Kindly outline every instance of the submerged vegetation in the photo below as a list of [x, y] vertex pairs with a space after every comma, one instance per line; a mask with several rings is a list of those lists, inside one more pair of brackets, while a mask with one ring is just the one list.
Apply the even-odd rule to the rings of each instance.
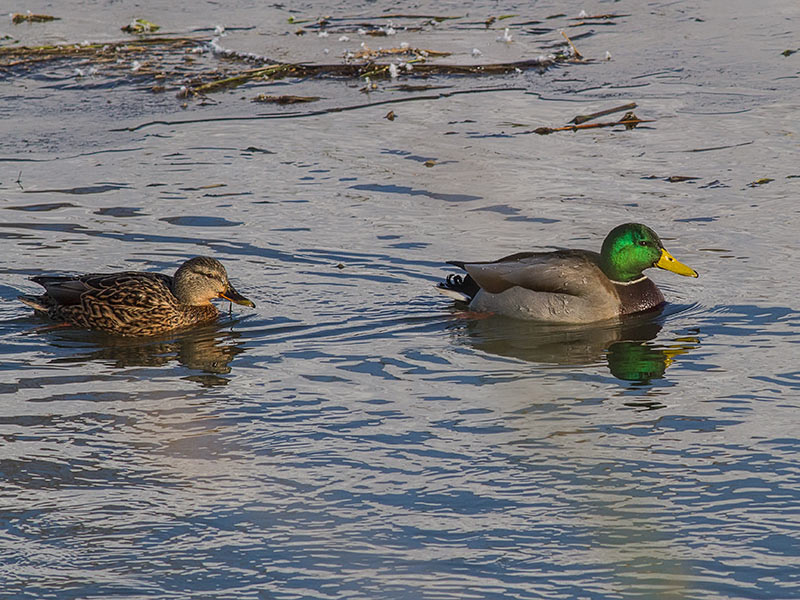
[[[45, 63], [75, 61], [85, 68], [103, 69], [110, 73], [134, 72], [137, 78], [148, 76], [163, 86], [170, 82], [181, 98], [205, 95], [233, 88], [246, 83], [281, 79], [287, 77], [322, 77], [394, 79], [401, 75], [421, 77], [439, 75], [498, 75], [533, 69], [542, 71], [560, 62], [586, 62], [569, 52], [504, 63], [476, 64], [444, 64], [432, 62], [436, 58], [449, 56], [448, 52], [406, 47], [371, 50], [367, 48], [353, 54], [340, 63], [308, 63], [272, 62], [250, 54], [221, 50], [216, 42], [192, 37], [156, 37], [108, 43], [92, 43], [0, 48], [0, 72], [7, 74], [35, 69]], [[211, 53], [222, 62], [205, 69], [192, 68], [192, 64], [202, 55]], [[401, 63], [380, 63], [379, 59], [386, 57], [404, 57]], [[255, 62], [267, 63], [254, 68], [248, 66]], [[247, 68], [235, 68], [235, 64], [245, 64]], [[86, 69], [76, 69], [79, 75]]]
[[[571, 37], [546, 21], [560, 18], [565, 28], [600, 22], [610, 23], [621, 15], [580, 16], [578, 21], [555, 14], [542, 21], [515, 21], [515, 15], [504, 15], [473, 21], [461, 16], [391, 14], [374, 19], [362, 17], [324, 17], [306, 20], [290, 17], [288, 25], [299, 28], [286, 34], [297, 36], [312, 34], [323, 39], [332, 35], [340, 44], [349, 41], [351, 36], [388, 38], [397, 34], [436, 29], [441, 23], [458, 21], [461, 28], [484, 30], [496, 26], [501, 33], [496, 42], [514, 44], [513, 34], [537, 36], [559, 32], [564, 38], [552, 40], [542, 46], [545, 50], [535, 56], [506, 62], [490, 62], [480, 59], [482, 52], [475, 47], [466, 63], [462, 55], [452, 62], [453, 51], [409, 46], [407, 42], [374, 48], [362, 42], [356, 50], [343, 52], [339, 61], [278, 61], [269, 57], [227, 49], [220, 44], [226, 29], [217, 26], [213, 36], [153, 36], [160, 26], [138, 17], [120, 29], [136, 38], [112, 42], [33, 46], [0, 46], [0, 77], [20, 76], [45, 67], [73, 68], [74, 76], [127, 78], [138, 83], [149, 80], [153, 92], [174, 91], [180, 99], [201, 98], [247, 84], [257, 84], [287, 78], [338, 78], [361, 79], [366, 83], [364, 91], [375, 90], [376, 81], [441, 76], [474, 76], [499, 75], [534, 70], [542, 72], [560, 63], [592, 63], [580, 54], [573, 41], [586, 33]], [[45, 15], [13, 15], [14, 22], [45, 20]], [[269, 97], [262, 94], [254, 99], [260, 102]]]

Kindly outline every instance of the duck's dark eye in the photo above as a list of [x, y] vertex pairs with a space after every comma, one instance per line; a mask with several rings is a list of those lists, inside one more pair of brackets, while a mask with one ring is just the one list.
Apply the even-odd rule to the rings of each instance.
[[649, 243], [645, 240], [641, 240], [638, 242], [640, 246], [647, 246], [648, 244]]

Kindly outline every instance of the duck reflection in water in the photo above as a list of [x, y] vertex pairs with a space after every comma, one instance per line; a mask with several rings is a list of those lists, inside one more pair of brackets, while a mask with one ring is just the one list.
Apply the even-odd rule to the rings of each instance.
[[227, 385], [228, 379], [220, 376], [233, 372], [230, 364], [237, 355], [245, 351], [242, 344], [236, 342], [241, 335], [229, 329], [225, 323], [216, 323], [168, 335], [143, 338], [128, 338], [91, 331], [74, 329], [55, 329], [50, 331], [58, 355], [53, 362], [60, 363], [82, 363], [97, 361], [110, 363], [116, 368], [141, 367], [160, 367], [175, 361], [192, 371], [199, 372], [186, 377], [205, 386]]
[[621, 380], [646, 384], [655, 379], [663, 378], [668, 367], [673, 363], [674, 357], [696, 348], [699, 341], [695, 338], [681, 338], [668, 345], [653, 343], [663, 325], [663, 319], [653, 313], [589, 325], [569, 325], [523, 321], [501, 316], [489, 316], [463, 312], [471, 318], [460, 319], [458, 328], [467, 343], [474, 348], [491, 354], [544, 364], [587, 366], [605, 360], [613, 376]]

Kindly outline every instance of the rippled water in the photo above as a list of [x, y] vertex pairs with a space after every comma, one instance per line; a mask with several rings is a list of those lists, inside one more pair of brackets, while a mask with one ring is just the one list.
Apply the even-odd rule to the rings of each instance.
[[[367, 96], [355, 80], [314, 78], [248, 85], [181, 108], [173, 93], [154, 96], [131, 81], [76, 77], [72, 63], [0, 73], [0, 235], [3, 239], [0, 368], [0, 583], [8, 598], [785, 598], [799, 596], [800, 476], [796, 411], [800, 402], [798, 279], [798, 135], [800, 54], [780, 54], [798, 46], [796, 2], [763, 3], [546, 3], [469, 7], [469, 17], [365, 42], [375, 46], [402, 42], [457, 51], [452, 61], [511, 61], [547, 53], [565, 26], [591, 63], [496, 77], [409, 79], [445, 89], [415, 93], [392, 91], [385, 82]], [[675, 256], [701, 272], [698, 280], [653, 273], [669, 302], [663, 314], [589, 328], [551, 327], [461, 313], [433, 290], [451, 259], [492, 259], [521, 249], [598, 248], [608, 229], [630, 219], [651, 224]], [[171, 273], [184, 258], [199, 254], [216, 256], [257, 310], [237, 307], [217, 324], [157, 339], [133, 340], [46, 326], [14, 298], [37, 290], [27, 277], [41, 273], [142, 269]], [[76, 3], [24, 7], [65, 17], [51, 24], [0, 27], [20, 43], [121, 39], [117, 27], [140, 15], [183, 35], [228, 26], [225, 46], [283, 60], [336, 62], [347, 43], [294, 32], [282, 7], [200, 5], [192, 15], [157, 3], [141, 14], [117, 5], [91, 7]], [[537, 136], [529, 131], [629, 101], [648, 123], [630, 132], [618, 128]], [[358, 16], [383, 24], [384, 5], [366, 3], [344, 12], [317, 4], [295, 8], [298, 15]], [[259, 92], [322, 96], [316, 105], [272, 107], [249, 102]], [[581, 10], [628, 15], [609, 23], [567, 28]], [[462, 3], [415, 7], [420, 14], [464, 14]], [[517, 16], [486, 28], [482, 21], [503, 13]], [[394, 104], [328, 111], [387, 99]], [[496, 42], [508, 23], [513, 43]]]

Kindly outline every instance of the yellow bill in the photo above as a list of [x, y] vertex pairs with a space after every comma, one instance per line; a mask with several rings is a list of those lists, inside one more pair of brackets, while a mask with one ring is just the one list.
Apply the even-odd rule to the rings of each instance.
[[688, 276], [697, 278], [698, 274], [695, 270], [684, 264], [676, 260], [667, 250], [662, 248], [660, 259], [656, 262], [655, 266], [684, 276]]

